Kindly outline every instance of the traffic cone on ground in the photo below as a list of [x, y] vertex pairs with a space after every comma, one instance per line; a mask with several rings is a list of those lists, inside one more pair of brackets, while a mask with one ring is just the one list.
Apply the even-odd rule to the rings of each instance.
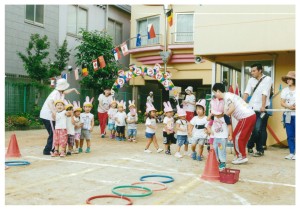
[[202, 174], [201, 178], [208, 181], [219, 181], [220, 179], [218, 164], [218, 162], [216, 158], [216, 155], [214, 149], [210, 149], [209, 153], [204, 170], [203, 174]]
[[21, 157], [21, 156], [18, 145], [17, 141], [16, 136], [15, 134], [12, 134], [10, 140], [7, 151], [6, 156], [7, 157]]

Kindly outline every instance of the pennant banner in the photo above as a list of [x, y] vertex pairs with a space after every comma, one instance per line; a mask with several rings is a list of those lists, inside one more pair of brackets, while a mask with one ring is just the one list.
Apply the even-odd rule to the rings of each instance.
[[98, 68], [98, 64], [97, 59], [96, 59], [91, 62], [93, 62], [93, 66], [95, 72], [96, 71], [100, 68]]
[[149, 24], [148, 27], [148, 39], [151, 39], [156, 37], [156, 34], [155, 33], [153, 24]]
[[169, 10], [166, 14], [168, 23], [171, 28], [173, 24], [173, 9]]
[[139, 34], [137, 34], [136, 44], [136, 48], [137, 47], [141, 46], [141, 35]]
[[106, 65], [105, 61], [103, 56], [99, 56], [98, 59], [100, 66], [100, 68], [104, 68]]
[[88, 75], [88, 71], [86, 67], [82, 69], [82, 74], [83, 76], [87, 76]]
[[78, 80], [79, 78], [78, 70], [80, 69], [76, 68], [74, 71], [75, 80]]
[[128, 50], [127, 43], [125, 42], [124, 41], [121, 45], [121, 49], [124, 56], [125, 56], [129, 53]]

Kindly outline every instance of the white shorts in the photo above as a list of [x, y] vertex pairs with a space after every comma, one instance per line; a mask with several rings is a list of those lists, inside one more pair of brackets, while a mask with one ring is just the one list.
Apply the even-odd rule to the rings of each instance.
[[190, 139], [190, 143], [196, 145], [194, 144], [204, 145], [206, 138], [193, 137], [191, 138]]

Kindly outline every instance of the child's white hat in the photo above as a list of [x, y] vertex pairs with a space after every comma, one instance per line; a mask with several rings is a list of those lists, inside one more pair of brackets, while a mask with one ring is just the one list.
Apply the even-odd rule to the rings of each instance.
[[199, 99], [197, 103], [196, 102], [196, 106], [202, 106], [205, 112], [206, 108], [206, 100], [204, 99]]
[[89, 96], [86, 96], [86, 100], [83, 105], [85, 107], [86, 106], [93, 107], [92, 103], [94, 99], [94, 97], [90, 100]]
[[135, 101], [136, 100], [131, 100], [133, 101], [129, 100], [129, 104], [128, 107], [130, 108], [131, 107], [135, 107], [135, 103], [134, 105]]
[[164, 107], [164, 111], [165, 113], [168, 112], [172, 112], [173, 110], [171, 105], [169, 101], [163, 103]]
[[211, 109], [211, 113], [215, 115], [219, 115], [223, 113], [224, 111], [224, 100], [220, 100], [216, 98], [213, 98], [210, 103]]
[[188, 86], [185, 90], [186, 94], [188, 90], [189, 91], [192, 93], [193, 91], [193, 87], [192, 86]]
[[153, 104], [148, 102], [147, 104], [146, 102], [147, 109], [146, 107], [146, 112], [149, 113], [151, 111], [157, 111], [153, 105]]
[[76, 102], [77, 101], [73, 101], [74, 109], [73, 108], [74, 112], [76, 111], [80, 111], [81, 113], [82, 109], [80, 106], [80, 101]]
[[181, 106], [178, 105], [176, 106], [177, 110], [178, 117], [185, 116], [186, 116], [186, 111], [183, 109], [179, 107]]

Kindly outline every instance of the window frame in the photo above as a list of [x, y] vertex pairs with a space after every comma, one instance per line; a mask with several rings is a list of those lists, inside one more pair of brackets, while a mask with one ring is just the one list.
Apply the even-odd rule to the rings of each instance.
[[24, 14], [25, 12], [25, 17], [24, 22], [30, 24], [41, 27], [44, 27], [45, 19], [45, 5], [41, 4], [43, 7], [43, 23], [38, 22], [34, 21], [36, 20], [36, 4], [32, 5], [34, 6], [34, 19], [33, 21], [28, 19], [27, 20], [27, 16], [26, 12], [27, 6], [29, 6], [29, 4], [27, 5], [25, 5], [24, 10], [25, 10]]
[[[175, 22], [176, 20], [175, 32], [175, 36], [174, 43], [194, 43], [194, 39], [195, 23], [194, 25], [195, 21], [195, 13], [193, 12], [185, 12], [183, 13], [176, 13], [176, 18]], [[178, 41], [177, 39], [177, 35], [178, 31], [176, 30], [178, 30], [177, 26], [178, 22], [178, 15], [193, 15], [193, 26], [191, 34], [192, 32], [192, 41]]]
[[[146, 17], [139, 19], [137, 19], [136, 22], [137, 26], [136, 24], [136, 34], [140, 33], [139, 30], [139, 22], [144, 21], [146, 20], [147, 22], [147, 32], [148, 34], [148, 29], [149, 19], [151, 19], [158, 18], [158, 22], [159, 24], [158, 28], [160, 29], [160, 27], [161, 15], [156, 15], [152, 16]], [[144, 46], [142, 43], [141, 41], [141, 45], [140, 47], [141, 47], [145, 46], [143, 47], [150, 46], [160, 44], [160, 38], [159, 36], [161, 35], [159, 31], [159, 33], [155, 32], [155, 33], [157, 36], [158, 41], [155, 43], [153, 43], [149, 44], [149, 41], [147, 37], [147, 42]], [[140, 34], [142, 35], [140, 36], [146, 36], [144, 35]], [[145, 35], [147, 36], [147, 34]]]
[[[79, 31], [80, 29], [78, 27], [78, 17], [79, 9], [81, 9], [85, 10], [87, 15], [86, 16], [86, 30], [88, 30], [88, 8], [84, 6], [78, 5], [66, 5], [68, 6], [72, 6], [76, 7], [76, 34], [73, 33], [68, 31], [68, 24], [69, 24], [67, 20], [67, 35], [70, 36], [78, 38], [80, 38]], [[69, 14], [68, 12], [67, 16], [67, 18]], [[69, 13], [69, 10], [68, 11]]]
[[[111, 21], [113, 22], [114, 32], [113, 41], [114, 41], [114, 45], [118, 45], [122, 44], [123, 40], [123, 23], [111, 18], [108, 18], [108, 22]], [[121, 41], [120, 43], [116, 43], [115, 40], [116, 42], [115, 38], [116, 32], [116, 26], [118, 23], [121, 27]]]

